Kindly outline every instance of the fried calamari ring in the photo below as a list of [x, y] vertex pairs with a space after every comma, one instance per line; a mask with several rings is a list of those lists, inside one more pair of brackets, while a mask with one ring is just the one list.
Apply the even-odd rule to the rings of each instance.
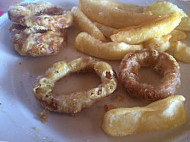
[[40, 56], [53, 55], [59, 52], [65, 47], [66, 37], [66, 29], [65, 29], [61, 31], [33, 31], [30, 29], [17, 24], [13, 24], [9, 29], [9, 30], [11, 34], [10, 40], [11, 38], [11, 42], [14, 48], [20, 55], [25, 56], [29, 56], [36, 57]]
[[15, 22], [23, 26], [29, 27], [34, 29], [37, 30], [54, 30], [61, 29], [69, 27], [72, 23], [73, 19], [71, 12], [65, 11], [61, 8], [59, 8], [52, 4], [47, 2], [43, 2], [39, 3], [27, 3], [21, 4], [14, 6], [10, 7], [8, 13], [9, 19], [13, 22]]
[[[180, 84], [180, 68], [178, 64], [174, 58], [168, 54], [163, 52], [161, 52], [154, 50], [140, 50], [128, 54], [124, 57], [120, 65], [119, 72], [119, 76], [121, 80], [129, 95], [130, 95], [143, 98], [147, 100], [151, 100], [153, 101], [161, 99], [169, 96], [174, 94], [178, 88]], [[150, 66], [152, 67], [154, 71], [159, 72], [163, 77], [160, 83], [160, 84], [154, 86], [154, 85], [143, 83], [139, 83], [138, 80], [138, 73], [139, 69], [143, 66]]]
[[[51, 68], [47, 70], [44, 76], [40, 78], [39, 79], [33, 90], [34, 94], [36, 98], [41, 104], [45, 109], [56, 112], [72, 113], [73, 114], [79, 112], [84, 108], [87, 108], [91, 106], [96, 102], [100, 100], [114, 92], [114, 91], [117, 87], [117, 79], [115, 71], [114, 71], [110, 65], [105, 62], [101, 61], [98, 61], [90, 57], [85, 57], [87, 58], [79, 58], [68, 63], [61, 61], [54, 64]], [[102, 83], [95, 88], [94, 88], [90, 90], [80, 92], [76, 92], [69, 95], [59, 95], [52, 94], [52, 91], [54, 86], [56, 82], [62, 78], [71, 74], [83, 71], [91, 71], [94, 70], [101, 79]]]

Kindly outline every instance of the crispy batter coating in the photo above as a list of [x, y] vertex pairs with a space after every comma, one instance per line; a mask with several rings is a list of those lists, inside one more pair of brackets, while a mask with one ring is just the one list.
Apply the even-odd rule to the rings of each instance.
[[34, 16], [30, 17], [28, 16], [23, 18], [22, 22], [21, 20], [20, 23], [21, 25], [29, 27], [35, 29], [40, 30], [38, 29], [43, 30], [56, 30], [60, 29], [67, 28], [72, 24], [72, 17], [71, 12], [66, 12], [62, 15], [48, 15]]
[[20, 55], [25, 56], [29, 56], [36, 57], [40, 56], [53, 55], [57, 53], [62, 50], [65, 46], [66, 38], [66, 29], [65, 29], [61, 31], [33, 31], [32, 29], [26, 28], [22, 26], [17, 24], [13, 24], [9, 29], [9, 30], [11, 34], [10, 40], [11, 38], [11, 42], [14, 48]]
[[75, 48], [80, 51], [91, 56], [97, 57], [102, 59], [111, 60], [120, 60], [128, 53], [132, 51], [139, 50], [143, 48], [143, 45], [141, 44], [137, 45], [133, 45], [127, 44], [123, 42], [120, 43], [116, 42], [103, 42], [99, 40], [94, 38], [94, 37], [89, 34], [85, 32], [80, 32], [75, 39]]
[[[129, 95], [130, 95], [146, 99], [147, 100], [151, 100], [153, 101], [161, 99], [169, 96], [174, 94], [178, 88], [180, 84], [180, 68], [178, 64], [174, 58], [170, 55], [166, 53], [157, 51], [155, 50], [140, 50], [128, 54], [124, 57], [120, 65], [119, 72], [119, 76], [121, 80]], [[143, 66], [149, 66], [153, 68], [153, 70], [161, 74], [163, 77], [161, 81], [158, 85], [154, 85], [143, 83], [139, 83], [138, 80], [138, 73], [139, 69]]]
[[146, 106], [142, 107], [122, 108], [118, 108], [112, 109], [106, 112], [104, 116], [102, 124], [102, 128], [105, 132], [107, 134], [111, 136], [125, 136], [154, 131], [158, 130], [162, 130], [175, 128], [178, 127], [183, 124], [187, 121], [187, 113], [185, 109], [184, 104], [185, 98], [181, 95], [174, 95], [176, 96], [171, 96], [167, 98], [153, 102], [150, 104]]
[[73, 19], [71, 12], [65, 11], [61, 8], [59, 8], [52, 4], [47, 2], [43, 2], [39, 3], [29, 3], [21, 4], [14, 6], [10, 7], [8, 13], [9, 19], [13, 22], [15, 22], [23, 26], [29, 27], [34, 29], [35, 30], [54, 30], [61, 29], [69, 27], [72, 23]]
[[19, 4], [15, 6], [11, 6], [8, 11], [8, 15], [10, 20], [13, 22], [19, 23], [22, 18], [24, 18], [26, 16], [32, 16], [44, 14], [50, 14], [48, 15], [56, 14], [58, 15], [62, 14], [63, 10], [62, 8], [58, 8], [54, 5], [48, 2], [42, 2], [40, 3], [27, 3]]
[[[111, 66], [108, 63], [101, 61], [96, 60], [90, 57], [85, 57], [87, 58], [79, 58], [68, 63], [61, 61], [56, 63], [50, 68], [46, 71], [45, 75], [39, 78], [33, 90], [34, 94], [36, 98], [41, 104], [45, 109], [56, 112], [65, 113], [69, 113], [74, 114], [81, 111], [82, 109], [87, 108], [93, 105], [93, 104], [114, 92], [117, 87], [117, 77], [115, 72]], [[52, 91], [54, 86], [56, 82], [62, 78], [71, 74], [83, 71], [92, 71], [93, 69], [101, 79], [102, 83], [100, 84], [96, 87], [92, 89], [79, 92], [75, 92], [68, 95], [63, 95], [65, 94], [60, 95], [52, 94]]]

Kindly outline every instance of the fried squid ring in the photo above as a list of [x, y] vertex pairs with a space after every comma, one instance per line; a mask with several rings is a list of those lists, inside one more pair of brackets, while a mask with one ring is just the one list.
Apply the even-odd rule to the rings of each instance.
[[59, 52], [65, 47], [66, 37], [66, 29], [64, 29], [61, 31], [33, 31], [30, 29], [17, 24], [13, 24], [9, 29], [9, 30], [11, 34], [10, 38], [12, 45], [14, 48], [20, 55], [25, 56], [30, 56], [35, 57], [42, 56], [53, 55]]
[[69, 27], [72, 23], [73, 19], [71, 12], [65, 11], [61, 8], [59, 8], [52, 4], [47, 2], [43, 2], [39, 3], [27, 3], [21, 4], [14, 6], [10, 7], [9, 11], [8, 12], [9, 19], [13, 22], [15, 22], [23, 26], [30, 27], [28, 28], [32, 28], [35, 30], [54, 30], [61, 29]]
[[[120, 65], [119, 72], [119, 76], [121, 80], [129, 95], [130, 95], [143, 98], [147, 100], [151, 100], [153, 101], [161, 99], [169, 96], [174, 94], [178, 88], [180, 84], [180, 68], [178, 64], [174, 58], [168, 54], [163, 52], [161, 52], [154, 50], [140, 50], [128, 54], [124, 57]], [[139, 83], [138, 80], [138, 73], [139, 69], [143, 66], [150, 66], [154, 69], [153, 70], [163, 75], [163, 77], [161, 81], [158, 85], [154, 85], [143, 83]]]
[[[98, 101], [109, 95], [114, 92], [114, 91], [117, 87], [117, 79], [116, 74], [112, 67], [108, 64], [107, 63], [102, 61], [98, 61], [90, 57], [85, 57], [87, 58], [79, 58], [68, 63], [67, 63], [63, 61], [55, 63], [51, 68], [47, 70], [44, 76], [40, 78], [39, 79], [33, 90], [34, 94], [36, 98], [41, 104], [45, 109], [56, 112], [71, 113], [73, 114], [79, 112], [84, 108], [87, 108], [91, 106]], [[94, 70], [101, 79], [102, 83], [95, 88], [85, 91], [79, 92], [75, 92], [69, 95], [59, 95], [52, 94], [52, 91], [54, 86], [56, 82], [62, 78], [71, 74], [83, 71], [91, 71]]]

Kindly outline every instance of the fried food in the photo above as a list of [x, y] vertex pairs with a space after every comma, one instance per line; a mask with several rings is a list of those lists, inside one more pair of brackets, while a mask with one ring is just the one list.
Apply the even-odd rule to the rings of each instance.
[[35, 32], [32, 30], [17, 24], [13, 24], [9, 29], [11, 36], [10, 38], [12, 45], [14, 48], [20, 55], [25, 56], [30, 56], [34, 57], [52, 55], [56, 54], [59, 52], [65, 47], [66, 37], [66, 29], [65, 29], [61, 31], [35, 31]]
[[187, 38], [187, 34], [185, 32], [178, 30], [173, 30], [171, 33], [172, 38], [171, 36], [170, 41], [178, 41], [183, 40]]
[[177, 42], [173, 42], [172, 46], [173, 50], [173, 55], [176, 60], [181, 61], [186, 63], [190, 63], [190, 47], [189, 47], [185, 44], [180, 41], [175, 41]]
[[66, 12], [66, 11], [61, 15], [47, 15], [33, 16], [29, 17], [29, 16], [23, 18], [23, 20], [18, 23], [24, 26], [29, 27], [35, 30], [51, 30], [55, 31], [60, 29], [67, 28], [71, 25], [73, 20], [73, 16], [72, 16], [71, 12]]
[[[181, 83], [180, 82], [180, 68], [176, 60], [170, 55], [164, 52], [159, 52], [155, 50], [141, 50], [130, 53], [126, 54], [127, 55], [123, 58], [119, 68], [119, 75], [120, 79], [128, 94], [129, 95], [153, 101], [165, 98], [169, 96], [174, 95], [178, 88]], [[153, 70], [161, 74], [163, 77], [160, 83], [156, 85], [141, 83], [138, 80], [138, 72], [140, 68], [146, 66], [152, 67]]]
[[106, 40], [103, 34], [96, 26], [93, 22], [91, 22], [89, 18], [85, 15], [84, 14], [78, 7], [73, 7], [72, 9], [72, 13], [74, 17], [74, 23], [79, 27], [82, 32], [86, 32], [88, 33], [97, 39], [102, 40], [100, 41], [104, 41]]
[[[50, 68], [46, 71], [45, 75], [39, 78], [33, 90], [34, 94], [36, 98], [45, 109], [56, 112], [65, 113], [69, 113], [74, 114], [81, 111], [82, 109], [90, 107], [95, 103], [99, 101], [113, 93], [117, 87], [117, 77], [115, 72], [111, 66], [108, 63], [101, 61], [96, 60], [90, 57], [85, 57], [87, 58], [79, 58], [68, 63], [61, 61], [56, 63]], [[79, 92], [75, 92], [68, 95], [58, 95], [52, 94], [52, 91], [54, 86], [56, 82], [62, 78], [67, 76], [73, 73], [75, 73], [87, 71], [91, 71], [93, 70], [101, 79], [102, 83], [96, 87], [92, 89]]]
[[156, 1], [152, 3], [144, 8], [144, 13], [155, 15], [164, 15], [174, 13], [181, 13], [182, 17], [187, 17], [187, 14], [181, 9], [176, 5], [168, 1]]
[[183, 124], [187, 121], [187, 114], [185, 110], [183, 102], [186, 101], [184, 97], [180, 95], [175, 95], [152, 103], [144, 107], [122, 108], [112, 109], [105, 113], [103, 120], [102, 127], [102, 128], [105, 132], [107, 134], [111, 136], [125, 136], [134, 134], [147, 132], [151, 131], [169, 129], [178, 127]]
[[190, 31], [190, 14], [186, 14], [189, 16], [187, 17], [183, 17], [179, 25], [178, 25], [177, 29], [185, 31]]
[[57, 7], [53, 4], [48, 2], [43, 2], [39, 3], [27, 3], [19, 4], [15, 6], [11, 6], [9, 9], [8, 13], [9, 19], [13, 22], [19, 23], [22, 18], [24, 18], [26, 16], [31, 16], [38, 15], [42, 13], [50, 14], [50, 16], [52, 12], [57, 14], [61, 14], [63, 11], [63, 9]]
[[40, 3], [31, 3], [19, 4], [15, 6], [10, 7], [8, 11], [9, 19], [13, 22], [15, 22], [23, 26], [25, 26], [35, 30], [54, 30], [61, 29], [69, 27], [72, 23], [73, 19], [71, 12], [64, 11], [62, 8], [59, 8], [52, 4], [47, 2], [42, 2]]
[[65, 46], [66, 40], [66, 28], [67, 28], [72, 24], [73, 18], [71, 12], [64, 11], [62, 8], [59, 8], [52, 4], [48, 2], [42, 2], [38, 3], [27, 3], [19, 4], [15, 6], [11, 6], [8, 12], [9, 18], [12, 22], [17, 22], [11, 26], [9, 30], [11, 34], [11, 42], [14, 48], [20, 55], [25, 56], [30, 56], [34, 57], [52, 55], [56, 54], [62, 50]]
[[79, 33], [75, 40], [75, 48], [80, 51], [91, 56], [97, 57], [102, 59], [111, 60], [121, 60], [125, 55], [125, 54], [135, 50], [139, 50], [143, 48], [144, 47], [140, 44], [141, 45], [131, 45], [121, 42], [122, 43], [112, 42], [105, 42], [105, 43], [97, 39], [96, 39], [87, 33], [83, 32], [81, 33]]
[[154, 15], [144, 14], [143, 11], [143, 7], [142, 7], [135, 5], [129, 5], [119, 2], [112, 0], [79, 0], [80, 9], [81, 9], [86, 16], [94, 22], [97, 22], [102, 24], [108, 26], [115, 28], [122, 28], [124, 27], [138, 25], [145, 22], [146, 21], [150, 21], [158, 17], [159, 16]]
[[155, 38], [148, 40], [143, 43], [143, 47], [149, 49], [154, 49], [158, 51], [163, 52], [169, 49], [170, 47], [170, 40], [172, 36], [169, 34], [170, 35], [166, 35], [161, 37]]
[[144, 13], [154, 15], [162, 15], [174, 13], [176, 12], [177, 13], [181, 13], [182, 17], [180, 24], [177, 27], [177, 29], [185, 31], [190, 31], [190, 14], [187, 14], [181, 9], [176, 5], [172, 4], [171, 2], [165, 1], [157, 1], [151, 4], [146, 7], [145, 6]]
[[134, 26], [121, 29], [115, 31], [115, 35], [114, 33], [111, 37], [112, 41], [119, 42], [125, 42], [129, 44], [137, 44], [148, 40], [154, 38], [163, 36], [168, 34], [178, 26], [181, 20], [181, 14], [177, 13], [175, 13], [161, 17], [158, 18], [153, 21], [141, 24], [138, 26]]
[[111, 34], [112, 36], [113, 34], [116, 29], [108, 26], [106, 26], [102, 24], [95, 22], [94, 23], [100, 30], [100, 32], [101, 30], [105, 37], [106, 36], [108, 38], [110, 38]]

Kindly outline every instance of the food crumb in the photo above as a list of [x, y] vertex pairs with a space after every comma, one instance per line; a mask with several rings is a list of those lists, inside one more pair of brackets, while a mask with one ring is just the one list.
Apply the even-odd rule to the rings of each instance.
[[76, 114], [71, 114], [72, 117], [76, 117]]
[[43, 137], [43, 140], [45, 140], [49, 137], [44, 136], [46, 137]]
[[39, 130], [39, 128], [37, 127], [32, 127], [32, 129], [34, 129], [37, 133]]
[[111, 104], [107, 104], [103, 106], [105, 107], [104, 108], [105, 112], [109, 111], [109, 110], [117, 108], [115, 105]]
[[46, 123], [48, 119], [49, 111], [48, 111], [44, 109], [43, 111], [39, 113], [39, 116], [42, 123]]

